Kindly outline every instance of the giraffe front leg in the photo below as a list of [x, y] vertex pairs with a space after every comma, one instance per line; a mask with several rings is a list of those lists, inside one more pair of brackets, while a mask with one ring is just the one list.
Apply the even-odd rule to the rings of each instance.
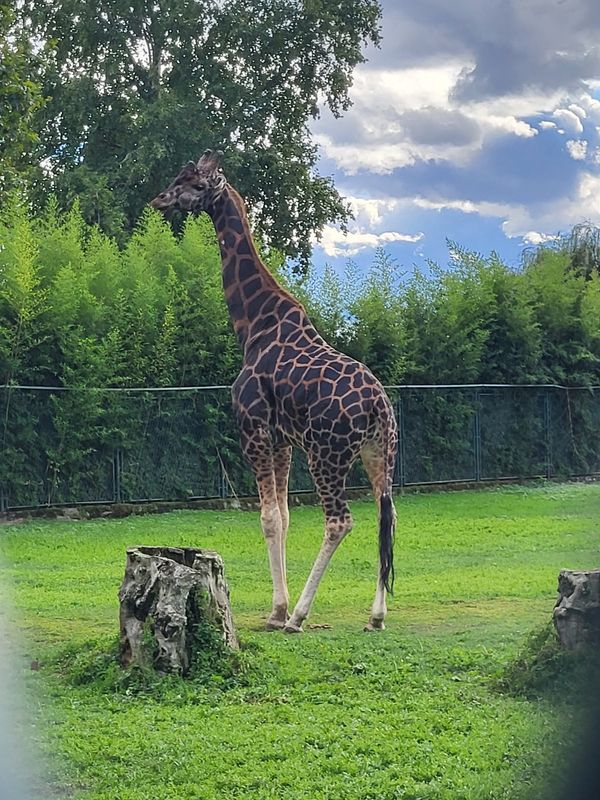
[[261, 508], [261, 527], [267, 546], [270, 570], [273, 584], [272, 611], [266, 622], [266, 630], [278, 630], [284, 627], [288, 618], [289, 599], [285, 576], [283, 549], [283, 524], [276, 491], [274, 474], [257, 479]]
[[267, 630], [279, 630], [283, 628], [288, 618], [289, 599], [286, 581], [284, 559], [284, 526], [278, 498], [277, 480], [275, 476], [275, 460], [270, 436], [263, 426], [254, 427], [242, 428], [242, 443], [244, 451], [254, 473], [260, 501], [260, 515], [262, 532], [266, 542], [273, 586], [272, 609], [266, 623]]
[[282, 521], [278, 504], [267, 504], [261, 511], [261, 525], [268, 549], [269, 563], [273, 584], [272, 609], [271, 613], [267, 620], [266, 625], [267, 630], [280, 630], [285, 626], [288, 616], [289, 599], [283, 565], [283, 558]]
[[292, 455], [292, 447], [286, 445], [278, 448], [274, 451], [273, 459], [277, 498], [282, 523], [281, 542], [281, 553], [283, 580], [287, 587], [286, 560], [286, 544], [289, 525], [288, 484]]

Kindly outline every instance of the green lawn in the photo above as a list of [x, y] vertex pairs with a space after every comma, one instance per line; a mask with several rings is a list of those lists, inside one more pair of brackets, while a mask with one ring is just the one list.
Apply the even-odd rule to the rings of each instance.
[[[31, 657], [41, 660], [42, 670], [29, 675], [30, 694], [36, 702], [40, 747], [48, 759], [54, 797], [93, 800], [148, 800], [240, 798], [291, 800], [351, 800], [515, 798], [534, 796], [537, 783], [556, 768], [556, 750], [568, 741], [569, 702], [554, 695], [531, 701], [498, 693], [492, 679], [521, 646], [528, 633], [548, 621], [553, 607], [558, 569], [599, 567], [600, 486], [571, 484], [483, 491], [411, 495], [397, 499], [396, 586], [384, 634], [362, 633], [374, 590], [377, 546], [374, 504], [354, 502], [355, 529], [340, 547], [319, 592], [309, 623], [330, 623], [331, 629], [310, 629], [297, 638], [261, 631], [272, 597], [266, 555], [256, 513], [199, 511], [86, 522], [40, 521], [0, 529], [4, 579], [13, 586], [13, 602]], [[225, 560], [236, 623], [243, 645], [244, 672], [233, 683], [217, 679], [204, 685], [170, 681], [145, 692], [117, 689], [101, 679], [106, 660], [98, 657], [99, 680], [76, 685], [77, 665], [94, 663], [94, 653], [111, 650], [118, 627], [117, 591], [123, 575], [125, 547], [135, 544], [199, 546], [217, 550]], [[319, 508], [292, 509], [288, 565], [292, 599], [298, 596], [322, 537], [322, 518]]]

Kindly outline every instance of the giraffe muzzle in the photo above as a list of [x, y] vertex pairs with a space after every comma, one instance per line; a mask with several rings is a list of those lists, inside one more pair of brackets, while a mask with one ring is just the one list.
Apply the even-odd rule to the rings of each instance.
[[167, 197], [165, 193], [161, 193], [149, 202], [150, 207], [154, 208], [155, 210], [162, 211], [166, 210], [168, 208], [169, 204]]

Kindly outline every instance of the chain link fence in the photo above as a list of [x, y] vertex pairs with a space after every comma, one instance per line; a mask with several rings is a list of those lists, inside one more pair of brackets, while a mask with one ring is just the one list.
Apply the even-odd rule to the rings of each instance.
[[[255, 495], [254, 480], [239, 451], [236, 425], [231, 407], [229, 387], [203, 387], [179, 389], [67, 389], [0, 386], [0, 511], [68, 504], [173, 501]], [[395, 480], [397, 486], [581, 476], [600, 474], [600, 388], [568, 388], [556, 386], [458, 385], [454, 386], [397, 386], [386, 389], [397, 413], [400, 437]], [[303, 454], [295, 453], [290, 479], [290, 492], [312, 491], [313, 487]], [[367, 477], [357, 462], [348, 481], [349, 488], [368, 487]]]

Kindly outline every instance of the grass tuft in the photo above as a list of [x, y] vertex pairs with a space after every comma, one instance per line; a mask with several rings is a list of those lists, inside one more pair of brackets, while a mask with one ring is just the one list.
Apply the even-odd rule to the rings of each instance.
[[600, 659], [597, 652], [591, 649], [571, 651], [565, 649], [561, 646], [552, 621], [531, 632], [517, 657], [505, 665], [496, 682], [497, 688], [502, 692], [515, 697], [521, 696], [530, 699], [539, 699], [551, 694], [560, 696], [564, 699], [583, 697], [588, 686], [593, 681], [600, 666]]
[[185, 676], [167, 673], [156, 668], [158, 652], [156, 640], [153, 635], [151, 617], [146, 621], [141, 659], [124, 669], [119, 659], [119, 637], [106, 637], [71, 646], [61, 651], [48, 665], [52, 671], [58, 672], [63, 680], [75, 687], [87, 687], [92, 693], [135, 696], [139, 695], [165, 701], [174, 694], [178, 700], [184, 696], [191, 702], [198, 694], [205, 699], [207, 689], [220, 692], [247, 685], [250, 662], [247, 651], [234, 651], [226, 646], [220, 631], [214, 621], [208, 601], [203, 597], [197, 597], [188, 605], [188, 611], [193, 612], [189, 628], [188, 645], [191, 656], [190, 669]]

